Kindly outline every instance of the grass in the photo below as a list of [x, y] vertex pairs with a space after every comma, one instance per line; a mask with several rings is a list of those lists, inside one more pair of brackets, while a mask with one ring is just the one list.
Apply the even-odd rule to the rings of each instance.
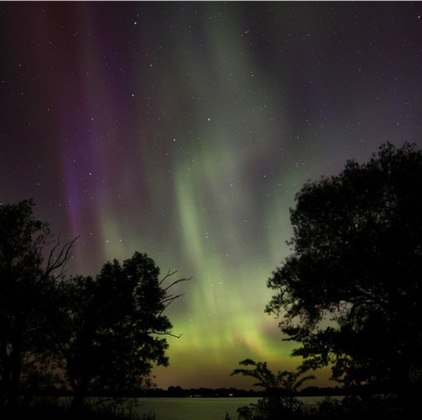
[[353, 397], [346, 397], [342, 400], [332, 399], [328, 398], [317, 404], [308, 406], [298, 401], [294, 404], [289, 403], [288, 405], [281, 399], [264, 398], [253, 404], [239, 408], [237, 417], [231, 417], [226, 414], [225, 420], [310, 420], [314, 419], [323, 420], [346, 420], [367, 419], [400, 420], [404, 419], [408, 420], [419, 419], [420, 415], [414, 414], [415, 411], [413, 407], [406, 408], [399, 405], [396, 398], [386, 397], [366, 397], [364, 398], [355, 396]]
[[67, 403], [54, 398], [42, 398], [29, 404], [22, 402], [12, 407], [4, 407], [0, 408], [0, 418], [3, 420], [11, 420], [33, 418], [44, 420], [75, 420], [146, 420], [155, 420], [156, 418], [153, 412], [142, 414], [135, 413], [134, 409], [130, 407], [123, 407], [119, 404], [109, 401], [102, 403], [87, 405], [81, 410], [77, 412], [71, 411]]

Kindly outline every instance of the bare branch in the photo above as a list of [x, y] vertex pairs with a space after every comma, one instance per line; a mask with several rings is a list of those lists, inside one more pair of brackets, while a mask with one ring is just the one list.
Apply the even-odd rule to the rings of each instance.
[[178, 335], [168, 332], [153, 332], [154, 334], [159, 335], [170, 336], [176, 338], [181, 338], [183, 334]]
[[192, 279], [190, 278], [182, 278], [177, 280], [176, 280], [162, 290], [165, 290], [166, 291], [177, 284], [181, 282], [188, 281]]
[[[63, 246], [60, 246], [60, 242], [58, 239], [56, 244], [51, 249], [47, 260], [47, 264], [45, 269], [44, 276], [47, 277], [54, 271], [60, 268], [61, 269], [57, 276], [61, 276], [64, 272], [65, 265], [69, 258], [72, 250], [76, 242], [79, 237], [76, 237], [70, 241], [66, 242]], [[58, 253], [55, 252], [59, 249]]]
[[166, 279], [172, 276], [178, 272], [176, 270], [172, 272], [169, 269], [167, 273], [160, 282], [160, 286], [164, 283]]
[[162, 302], [160, 303], [165, 304], [174, 300], [184, 295], [185, 294], [179, 294], [177, 295], [172, 295], [168, 296], [160, 301]]
[[[176, 280], [171, 283], [166, 287], [164, 288], [163, 286], [163, 290], [166, 291], [177, 284], [185, 281], [191, 280], [191, 278], [181, 278]], [[177, 270], [172, 271], [168, 270], [167, 274], [163, 277], [159, 283], [160, 286], [162, 286], [165, 281], [169, 278], [177, 273]]]

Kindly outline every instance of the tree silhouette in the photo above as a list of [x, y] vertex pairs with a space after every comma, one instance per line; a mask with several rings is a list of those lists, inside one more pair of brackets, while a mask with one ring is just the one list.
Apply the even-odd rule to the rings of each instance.
[[74, 240], [62, 246], [57, 242], [44, 259], [45, 249], [51, 239], [50, 231], [47, 224], [34, 218], [32, 214], [34, 203], [29, 199], [13, 205], [0, 204], [0, 395], [3, 404], [14, 404], [18, 395], [22, 390], [22, 382], [34, 374], [48, 350], [45, 343], [48, 339], [51, 301], [51, 291], [55, 282], [60, 275], [69, 256]]
[[240, 417], [253, 419], [257, 418], [277, 418], [283, 412], [291, 414], [300, 407], [300, 403], [295, 397], [299, 389], [306, 381], [316, 378], [312, 375], [303, 376], [303, 372], [299, 370], [295, 372], [285, 370], [274, 373], [268, 368], [266, 362], [256, 362], [250, 359], [245, 359], [238, 364], [249, 367], [250, 368], [239, 368], [234, 370], [231, 375], [240, 374], [244, 376], [255, 378], [259, 381], [252, 386], [264, 387], [267, 395], [255, 405], [248, 407], [242, 407], [239, 413]]
[[165, 286], [166, 281], [175, 273], [169, 273], [160, 282], [159, 277], [159, 269], [151, 258], [138, 252], [121, 264], [116, 260], [106, 263], [97, 277], [74, 277], [68, 282], [63, 283], [59, 291], [61, 298], [61, 326], [56, 342], [60, 344], [57, 349], [64, 363], [64, 368], [68, 382], [74, 391], [73, 408], [80, 409], [88, 393], [93, 391], [117, 394], [138, 388], [147, 380], [153, 363], [166, 366], [168, 362], [165, 352], [168, 346], [164, 335], [170, 335], [172, 326], [164, 311], [166, 307], [179, 295], [170, 295], [169, 288], [186, 279], [178, 279]]
[[349, 160], [340, 175], [305, 184], [296, 197], [296, 208], [290, 211], [294, 234], [291, 243], [293, 252], [269, 279], [268, 286], [276, 292], [266, 310], [282, 316], [281, 328], [288, 338], [303, 344], [293, 354], [304, 357], [304, 368], [316, 368], [331, 364], [334, 378], [349, 385], [379, 384], [402, 395], [410, 395], [420, 387], [422, 368], [422, 328], [420, 322], [422, 311], [422, 152], [413, 145], [406, 144], [400, 149], [386, 143], [365, 165]]
[[312, 375], [303, 376], [302, 378], [303, 372], [299, 371], [294, 372], [285, 370], [274, 373], [268, 368], [266, 362], [256, 362], [250, 359], [246, 359], [238, 363], [241, 365], [254, 367], [252, 369], [240, 368], [234, 370], [231, 375], [239, 374], [257, 379], [259, 382], [252, 385], [255, 386], [262, 387], [269, 393], [275, 393], [292, 396], [296, 394], [304, 382], [316, 378]]

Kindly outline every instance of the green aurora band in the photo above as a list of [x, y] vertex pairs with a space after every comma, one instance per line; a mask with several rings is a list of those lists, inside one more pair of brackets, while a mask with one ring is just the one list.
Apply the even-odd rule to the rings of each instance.
[[[169, 270], [192, 280], [178, 284], [173, 293], [184, 294], [167, 309], [177, 337], [168, 337], [170, 366], [153, 370], [159, 387], [178, 385], [185, 387], [252, 386], [248, 379], [229, 375], [245, 357], [268, 362], [272, 369], [294, 369], [301, 361], [289, 356], [295, 344], [283, 342], [277, 320], [263, 312], [272, 295], [265, 285], [272, 272], [290, 252], [286, 243], [292, 233], [288, 214], [296, 193], [307, 180], [339, 173], [347, 159], [365, 160], [386, 140], [398, 145], [406, 141], [422, 143], [420, 67], [421, 12], [420, 5], [288, 3], [94, 3], [39, 3], [1, 4], [0, 11], [4, 21], [1, 83], [3, 127], [0, 156], [5, 156], [0, 171], [1, 199], [8, 203], [33, 196], [37, 204], [37, 215], [64, 239], [80, 236], [69, 269], [70, 273], [96, 274], [106, 260], [128, 258], [137, 250], [154, 258], [164, 276]], [[326, 384], [330, 373], [323, 371], [318, 384]]]

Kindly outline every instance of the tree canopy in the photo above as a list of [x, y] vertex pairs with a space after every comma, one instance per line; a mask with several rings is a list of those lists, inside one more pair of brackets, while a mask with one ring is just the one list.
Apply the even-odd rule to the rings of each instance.
[[122, 263], [116, 260], [106, 263], [96, 278], [77, 276], [61, 285], [61, 326], [58, 340], [60, 357], [64, 363], [66, 378], [75, 393], [74, 406], [80, 406], [89, 391], [104, 392], [112, 395], [133, 390], [140, 387], [147, 378], [154, 364], [167, 366], [168, 362], [165, 352], [168, 346], [164, 335], [171, 334], [172, 324], [163, 312], [169, 303], [178, 297], [169, 293], [169, 288], [184, 279], [178, 279], [167, 285], [163, 284], [174, 272], [159, 280], [160, 271], [154, 261], [145, 254], [137, 253]]
[[293, 414], [298, 413], [304, 404], [296, 399], [296, 395], [302, 385], [309, 380], [315, 379], [314, 375], [303, 376], [303, 372], [299, 370], [295, 371], [278, 371], [276, 374], [269, 369], [266, 362], [256, 362], [250, 359], [246, 359], [238, 363], [245, 367], [236, 369], [231, 374], [233, 375], [238, 374], [258, 380], [254, 385], [265, 389], [265, 397], [256, 404], [238, 408], [238, 418], [242, 419], [253, 420], [288, 418]]
[[407, 392], [420, 386], [422, 370], [422, 328], [420, 322], [422, 310], [422, 152], [413, 145], [405, 144], [401, 149], [385, 143], [367, 163], [347, 162], [343, 171], [337, 176], [306, 183], [296, 196], [296, 207], [290, 211], [294, 237], [289, 241], [293, 252], [273, 274], [267, 285], [276, 292], [265, 310], [282, 316], [280, 325], [287, 338], [303, 344], [293, 353], [304, 358], [303, 369], [331, 365], [334, 378], [349, 384], [379, 384], [397, 391]]
[[49, 245], [52, 237], [47, 223], [34, 218], [33, 213], [34, 203], [30, 200], [25, 200], [13, 205], [1, 204], [0, 209], [0, 396], [3, 404], [13, 403], [22, 387], [27, 384], [36, 364], [40, 365], [42, 360], [48, 351], [45, 344], [48, 339], [48, 327], [50, 319], [51, 293], [55, 280], [61, 275], [74, 241], [70, 241], [62, 246], [57, 242], [48, 253], [46, 249]]
[[172, 324], [164, 313], [168, 305], [179, 296], [171, 293], [171, 287], [186, 279], [173, 279], [174, 272], [170, 272], [160, 278], [160, 269], [151, 258], [138, 252], [121, 263], [116, 260], [105, 263], [98, 276], [65, 275], [64, 268], [73, 247], [75, 239], [62, 245], [58, 241], [51, 244], [52, 236], [48, 224], [40, 221], [33, 216], [34, 203], [29, 199], [16, 204], [0, 204], [0, 405], [12, 406], [28, 385], [34, 386], [41, 377], [49, 379], [48, 385], [60, 385], [74, 390], [73, 408], [80, 408], [89, 392], [99, 392], [112, 396], [134, 390], [149, 383], [149, 374], [154, 364], [168, 365], [166, 335], [171, 335]]
[[300, 387], [307, 381], [316, 378], [312, 375], [303, 376], [301, 371], [294, 372], [285, 370], [285, 371], [272, 372], [268, 367], [266, 362], [256, 362], [250, 359], [246, 359], [238, 363], [242, 365], [250, 368], [239, 368], [234, 370], [231, 375], [240, 374], [244, 376], [255, 378], [259, 381], [252, 386], [263, 387], [268, 395], [294, 396], [298, 392]]

